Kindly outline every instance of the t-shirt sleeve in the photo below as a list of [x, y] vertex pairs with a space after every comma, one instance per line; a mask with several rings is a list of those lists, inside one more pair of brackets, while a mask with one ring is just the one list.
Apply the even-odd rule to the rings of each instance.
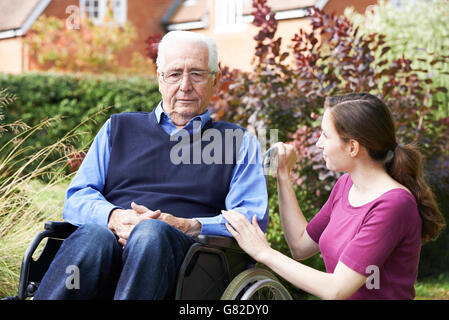
[[401, 195], [393, 192], [390, 197], [385, 197], [372, 211], [368, 213], [358, 232], [345, 248], [342, 253], [339, 260], [353, 270], [365, 276], [366, 272], [368, 266], [375, 266], [381, 268], [405, 234], [407, 224], [413, 221], [413, 215], [418, 215], [417, 212], [416, 202], [410, 197]]
[[334, 186], [328, 199], [324, 205], [320, 210], [309, 222], [306, 227], [306, 231], [313, 241], [317, 243], [319, 242], [319, 238], [326, 227], [328, 225], [335, 201], [340, 197], [348, 179], [349, 175], [346, 174], [339, 178]]

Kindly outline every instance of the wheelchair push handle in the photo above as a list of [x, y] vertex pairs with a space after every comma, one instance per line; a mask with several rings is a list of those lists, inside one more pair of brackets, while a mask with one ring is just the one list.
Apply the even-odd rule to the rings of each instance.
[[47, 231], [47, 235], [51, 237], [64, 239], [66, 238], [75, 231], [78, 227], [67, 222], [63, 221], [46, 221], [44, 225], [44, 231], [45, 229]]
[[241, 250], [235, 239], [230, 237], [220, 236], [203, 235], [199, 235], [195, 237], [194, 236], [194, 240], [204, 245], [211, 247], [230, 249], [237, 250], [241, 251]]

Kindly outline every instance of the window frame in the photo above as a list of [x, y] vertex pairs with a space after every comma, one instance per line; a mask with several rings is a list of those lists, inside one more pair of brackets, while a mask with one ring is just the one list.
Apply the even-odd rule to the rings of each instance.
[[[93, 23], [97, 25], [101, 25], [107, 10], [108, 3], [111, 3], [112, 7], [113, 15], [115, 21], [121, 25], [125, 24], [127, 20], [127, 0], [80, 0], [80, 11], [82, 16], [85, 16], [87, 12], [87, 17], [92, 20]], [[94, 3], [95, 1], [98, 3], [98, 7], [95, 8]], [[97, 17], [95, 17], [95, 12], [97, 12]], [[119, 3], [119, 6], [116, 5]]]
[[246, 30], [246, 24], [244, 20], [243, 11], [244, 0], [215, 0], [215, 21], [214, 25], [215, 25], [214, 31], [217, 33], [241, 32]]

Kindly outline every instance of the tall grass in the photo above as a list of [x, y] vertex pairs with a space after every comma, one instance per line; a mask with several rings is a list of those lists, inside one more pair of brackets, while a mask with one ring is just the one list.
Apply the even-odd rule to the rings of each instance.
[[[80, 129], [86, 122], [93, 120], [98, 113], [68, 132], [65, 136], [58, 138], [51, 144], [38, 148], [27, 145], [28, 139], [38, 134], [46, 134], [46, 129], [57, 121], [61, 121], [60, 117], [45, 119], [38, 125], [30, 127], [21, 121], [17, 121], [13, 123], [2, 123], [0, 117], [0, 138], [7, 132], [14, 132], [14, 137], [0, 145], [0, 297], [16, 294], [21, 262], [24, 253], [31, 240], [38, 231], [42, 229], [44, 220], [61, 220], [61, 208], [54, 205], [54, 201], [46, 203], [42, 198], [51, 198], [51, 194], [61, 183], [71, 178], [67, 169], [68, 155], [75, 151], [73, 146], [82, 133]], [[15, 97], [0, 89], [0, 108], [12, 102]], [[38, 206], [36, 199], [41, 199]]]
[[[38, 230], [42, 228], [43, 222], [51, 216], [56, 217], [56, 215], [47, 212], [45, 208], [37, 208], [32, 201], [42, 193], [67, 178], [65, 167], [67, 162], [66, 156], [71, 149], [70, 142], [73, 136], [69, 135], [48, 146], [35, 150], [31, 147], [23, 145], [31, 136], [41, 131], [58, 119], [49, 119], [34, 127], [27, 127], [24, 123], [17, 122], [0, 126], [3, 132], [11, 130], [16, 131], [15, 138], [6, 142], [0, 149], [0, 296], [10, 295], [17, 286], [20, 268], [20, 264], [23, 254], [30, 242], [32, 236], [36, 234]], [[29, 188], [32, 184], [40, 180], [49, 181], [37, 189]], [[57, 159], [52, 161], [47, 161], [51, 156]]]

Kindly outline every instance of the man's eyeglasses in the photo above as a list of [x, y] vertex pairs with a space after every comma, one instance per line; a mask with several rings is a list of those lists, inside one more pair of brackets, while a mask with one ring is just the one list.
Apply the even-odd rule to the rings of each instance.
[[[187, 73], [187, 74], [191, 82], [198, 84], [203, 84], [207, 82], [208, 80], [208, 76], [211, 75], [215, 74], [215, 72], [201, 71], [191, 71]], [[176, 84], [180, 82], [183, 78], [185, 73], [184, 73], [180, 71], [169, 71], [167, 72], [163, 72], [161, 73], [163, 81], [169, 84]]]

